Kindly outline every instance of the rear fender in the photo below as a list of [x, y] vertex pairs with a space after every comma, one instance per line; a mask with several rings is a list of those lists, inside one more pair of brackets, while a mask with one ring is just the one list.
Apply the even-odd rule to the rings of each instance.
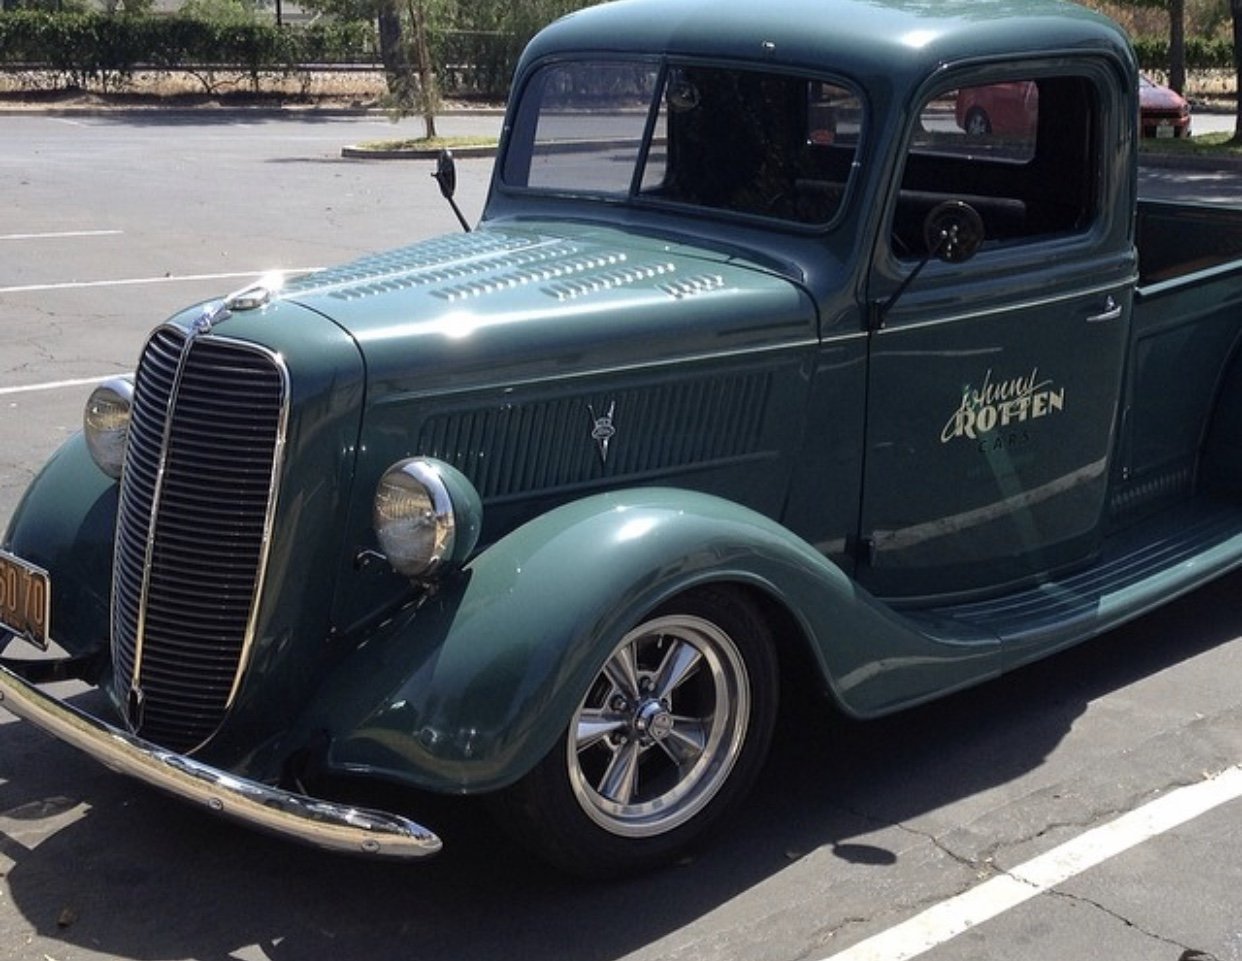
[[682, 490], [644, 489], [597, 496], [557, 509], [525, 525], [486, 550], [418, 610], [410, 609], [348, 656], [319, 693], [298, 737], [305, 744], [321, 732], [328, 734], [327, 767], [334, 772], [383, 776], [437, 791], [485, 791], [502, 787], [522, 776], [548, 752], [565, 729], [593, 678], [628, 630], [667, 599], [702, 583], [736, 583], [765, 594], [792, 614], [830, 689], [844, 710], [869, 715], [995, 673], [995, 643], [942, 644], [932, 641], [867, 597], [834, 565], [783, 527], [754, 512], [718, 498]]
[[91, 459], [81, 432], [70, 437], [55, 453], [31, 483], [11, 517], [1, 545], [6, 550], [50, 572], [52, 604], [49, 636], [73, 658], [90, 657], [107, 647], [112, 558], [119, 485], [100, 470]]

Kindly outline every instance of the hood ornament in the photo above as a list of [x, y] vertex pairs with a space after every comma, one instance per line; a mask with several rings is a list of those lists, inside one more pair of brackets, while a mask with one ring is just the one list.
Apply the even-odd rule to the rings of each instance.
[[592, 421], [591, 437], [595, 441], [600, 458], [601, 465], [606, 466], [611, 441], [616, 434], [616, 429], [614, 421], [616, 402], [612, 400], [605, 414], [599, 416], [592, 405], [588, 405], [588, 411]]
[[223, 299], [207, 303], [203, 306], [200, 314], [193, 322], [191, 329], [191, 337], [196, 337], [210, 332], [215, 326], [231, 317], [234, 312], [254, 310], [268, 305], [284, 286], [284, 274], [276, 270], [265, 274], [252, 284], [234, 292]]
[[230, 317], [231, 313], [224, 301], [215, 301], [204, 305], [199, 316], [194, 319], [190, 333], [191, 339], [209, 333], [215, 325]]

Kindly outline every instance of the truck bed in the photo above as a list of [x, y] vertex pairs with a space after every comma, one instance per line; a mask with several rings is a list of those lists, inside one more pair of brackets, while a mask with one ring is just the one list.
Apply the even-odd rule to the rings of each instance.
[[1242, 208], [1140, 200], [1137, 208], [1136, 241], [1139, 255], [1140, 289], [1152, 287], [1205, 270], [1231, 264], [1242, 268]]

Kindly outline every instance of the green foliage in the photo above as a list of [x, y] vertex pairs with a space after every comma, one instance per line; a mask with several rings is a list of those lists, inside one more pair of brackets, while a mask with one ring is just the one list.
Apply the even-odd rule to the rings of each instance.
[[241, 0], [185, 0], [178, 13], [182, 17], [217, 24], [228, 24], [233, 25], [254, 23], [259, 22], [254, 6]]
[[89, 3], [85, 0], [0, 0], [0, 10], [7, 11], [16, 11], [20, 10], [52, 12], [77, 13], [85, 13], [89, 8]]
[[[1228, 38], [1218, 38], [1188, 37], [1185, 42], [1186, 64], [1189, 69], [1229, 68], [1233, 66], [1233, 44]], [[1133, 43], [1141, 68], [1145, 70], [1165, 70], [1169, 63], [1169, 43], [1167, 37], [1147, 37], [1134, 38]]]
[[515, 3], [510, 0], [458, 0], [451, 28], [433, 37], [433, 45], [440, 69], [460, 85], [490, 93], [502, 92], [506, 90], [521, 51], [538, 30], [559, 17], [590, 4], [594, 0], [525, 0]]
[[[538, 30], [558, 17], [587, 5], [594, 0], [424, 0], [420, 0], [426, 15], [428, 36], [434, 69], [446, 90], [468, 90], [493, 95], [502, 95], [506, 92], [519, 55], [529, 40]], [[307, 8], [349, 19], [370, 19], [379, 15], [386, 0], [302, 0]], [[399, 12], [407, 4], [402, 0], [395, 6]]]
[[26, 10], [0, 14], [0, 66], [35, 66], [52, 72], [66, 87], [114, 87], [124, 82], [139, 65], [184, 69], [204, 65], [243, 68], [256, 80], [261, 73], [294, 73], [304, 64], [370, 59], [373, 42], [372, 26], [362, 23], [316, 23], [304, 28], [280, 27], [253, 19], [206, 17], [202, 11], [222, 0], [200, 0], [194, 16], [156, 17], [141, 15], [110, 16], [103, 13], [53, 13]]

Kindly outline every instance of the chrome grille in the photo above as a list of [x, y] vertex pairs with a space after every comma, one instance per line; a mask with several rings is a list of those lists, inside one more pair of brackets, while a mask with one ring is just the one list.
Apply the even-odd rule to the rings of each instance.
[[118, 688], [130, 692], [127, 706], [129, 726], [145, 738], [176, 751], [188, 752], [210, 738], [227, 713], [244, 665], [262, 571], [274, 477], [281, 440], [286, 392], [283, 371], [266, 352], [212, 337], [190, 341], [176, 328], [161, 328], [149, 342], [139, 366], [119, 510], [113, 591], [112, 642]]

